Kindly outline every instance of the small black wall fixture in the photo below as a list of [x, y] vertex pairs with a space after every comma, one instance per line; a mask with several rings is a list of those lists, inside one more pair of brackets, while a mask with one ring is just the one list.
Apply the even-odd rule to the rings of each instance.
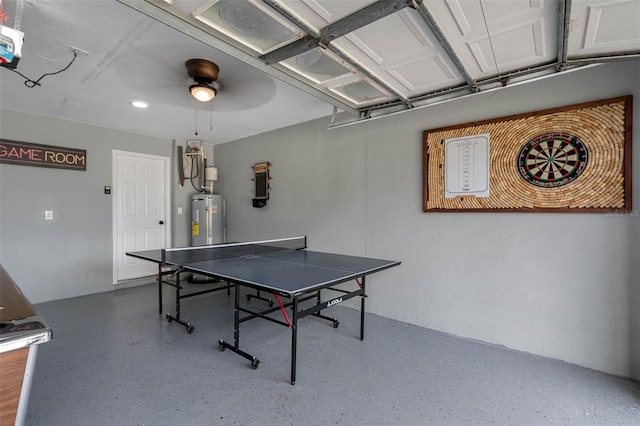
[[271, 191], [270, 183], [271, 179], [270, 174], [271, 162], [262, 162], [260, 163], [256, 163], [252, 168], [254, 172], [254, 176], [253, 180], [255, 184], [255, 198], [253, 198], [252, 203], [253, 207], [260, 208], [265, 207]]

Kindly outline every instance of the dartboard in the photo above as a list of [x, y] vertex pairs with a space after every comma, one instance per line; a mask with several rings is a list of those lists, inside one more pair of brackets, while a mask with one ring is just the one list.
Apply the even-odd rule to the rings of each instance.
[[585, 169], [588, 161], [588, 153], [585, 144], [576, 136], [561, 132], [554, 132], [540, 135], [526, 143], [521, 150], [518, 157], [518, 168], [522, 177], [531, 184], [537, 186], [551, 188], [565, 185], [578, 178]]

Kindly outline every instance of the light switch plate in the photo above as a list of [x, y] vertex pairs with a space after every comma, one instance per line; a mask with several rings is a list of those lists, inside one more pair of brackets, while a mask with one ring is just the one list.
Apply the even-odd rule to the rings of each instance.
[[53, 211], [49, 210], [45, 211], [45, 220], [53, 220]]

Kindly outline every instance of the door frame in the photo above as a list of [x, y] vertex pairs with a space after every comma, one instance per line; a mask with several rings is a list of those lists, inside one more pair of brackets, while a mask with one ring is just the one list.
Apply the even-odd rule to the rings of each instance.
[[171, 206], [172, 195], [171, 180], [171, 158], [169, 157], [143, 153], [112, 149], [112, 154], [112, 218], [112, 280], [114, 285], [131, 280], [118, 281], [118, 254], [116, 240], [117, 242], [117, 224], [118, 220], [116, 204], [116, 198], [118, 185], [116, 172], [117, 156], [122, 155], [146, 159], [162, 161], [164, 170], [165, 199], [164, 212], [165, 217], [164, 236], [165, 247], [171, 247], [171, 231], [172, 227]]

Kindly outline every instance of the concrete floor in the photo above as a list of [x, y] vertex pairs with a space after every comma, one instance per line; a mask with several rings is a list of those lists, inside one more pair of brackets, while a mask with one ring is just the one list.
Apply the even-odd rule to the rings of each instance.
[[[220, 352], [217, 342], [220, 338], [233, 341], [233, 298], [219, 292], [183, 300], [183, 317], [196, 327], [190, 336], [181, 325], [167, 322], [157, 309], [157, 286], [152, 284], [111, 292], [39, 304], [35, 306], [54, 330], [52, 341], [40, 347], [26, 424], [33, 426], [110, 425], [572, 425], [640, 425], [640, 387], [638, 383], [554, 360], [450, 336], [431, 330], [367, 314], [364, 341], [359, 341], [359, 311], [340, 305], [325, 312], [341, 321], [339, 329], [318, 318], [305, 318], [299, 322], [297, 383], [289, 384], [291, 331], [262, 319], [241, 324], [241, 347], [262, 361], [258, 369], [251, 369], [248, 361], [229, 351]], [[168, 287], [165, 293], [165, 313], [172, 305]]]

